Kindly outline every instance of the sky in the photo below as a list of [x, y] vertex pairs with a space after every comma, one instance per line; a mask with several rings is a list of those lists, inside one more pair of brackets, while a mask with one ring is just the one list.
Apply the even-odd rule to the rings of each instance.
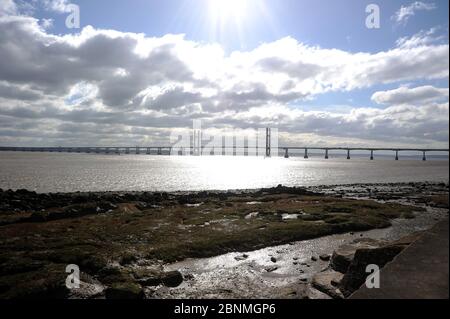
[[[167, 145], [171, 134], [190, 128], [193, 120], [200, 119], [203, 127], [213, 133], [240, 132], [269, 126], [279, 130], [280, 144], [289, 146], [410, 147], [449, 148], [449, 81], [448, 1], [354, 0], [337, 1], [329, 0], [78, 0], [0, 0], [0, 146], [90, 146]], [[379, 10], [379, 24], [370, 29], [365, 22], [374, 12], [365, 10], [374, 3]], [[79, 10], [79, 26], [74, 21], [75, 9]]]

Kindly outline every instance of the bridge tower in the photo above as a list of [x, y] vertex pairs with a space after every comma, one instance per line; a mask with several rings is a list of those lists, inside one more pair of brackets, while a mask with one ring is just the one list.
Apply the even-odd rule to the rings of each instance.
[[266, 157], [270, 157], [271, 155], [271, 130], [270, 128], [266, 128]]

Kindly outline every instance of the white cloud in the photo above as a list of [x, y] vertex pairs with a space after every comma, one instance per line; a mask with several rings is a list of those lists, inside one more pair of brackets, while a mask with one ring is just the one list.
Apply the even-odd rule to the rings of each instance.
[[71, 6], [70, 8], [71, 2], [67, 0], [41, 0], [43, 3], [44, 7], [48, 10], [57, 12], [62, 13], [70, 12], [71, 10]]
[[17, 14], [18, 9], [14, 1], [12, 0], [0, 0], [0, 16], [5, 15], [12, 15]]
[[400, 38], [396, 41], [397, 47], [405, 49], [435, 44], [443, 40], [447, 39], [445, 35], [437, 35], [438, 28], [432, 28], [427, 31], [423, 30], [409, 37], [408, 36]]
[[446, 99], [447, 101], [449, 97], [449, 88], [438, 88], [428, 85], [426, 86], [416, 87], [414, 88], [402, 87], [392, 90], [375, 92], [372, 96], [373, 101], [379, 104], [384, 104], [397, 105], [406, 104], [421, 105], [419, 104], [434, 102]]
[[40, 24], [41, 25], [43, 29], [48, 29], [52, 27], [53, 25], [54, 20], [52, 19], [41, 19]]
[[392, 18], [397, 22], [397, 23], [406, 25], [406, 24], [411, 17], [415, 15], [417, 11], [428, 11], [436, 9], [438, 7], [433, 3], [425, 3], [420, 1], [416, 1], [407, 6], [401, 6], [401, 7], [395, 14]]

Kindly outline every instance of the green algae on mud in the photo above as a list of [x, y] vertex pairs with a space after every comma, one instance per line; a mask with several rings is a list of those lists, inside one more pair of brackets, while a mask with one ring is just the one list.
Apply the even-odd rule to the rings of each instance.
[[0, 228], [0, 298], [32, 297], [39, 294], [64, 297], [67, 293], [62, 287], [66, 264], [77, 264], [82, 272], [90, 275], [108, 285], [132, 282], [138, 277], [125, 267], [139, 260], [153, 260], [158, 263], [168, 263], [192, 257], [208, 257], [234, 251], [246, 251], [343, 232], [360, 231], [390, 226], [390, 220], [397, 218], [410, 218], [422, 208], [391, 203], [381, 203], [370, 200], [355, 200], [317, 194], [298, 188], [279, 187], [256, 192], [198, 193], [186, 195], [179, 194], [118, 196], [109, 194], [107, 204], [103, 195], [85, 196], [85, 202], [65, 205], [56, 193], [51, 195], [58, 205], [38, 211], [29, 210], [17, 212], [17, 218], [9, 210], [0, 213], [7, 220]]

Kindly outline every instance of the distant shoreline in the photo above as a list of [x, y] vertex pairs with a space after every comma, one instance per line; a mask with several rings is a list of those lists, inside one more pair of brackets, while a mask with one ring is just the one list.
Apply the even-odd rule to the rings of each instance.
[[217, 189], [193, 190], [165, 191], [161, 191], [129, 190], [131, 191], [124, 190], [114, 191], [116, 190], [108, 191], [82, 191], [60, 192], [37, 192], [33, 190], [24, 188], [4, 189], [0, 187], [0, 192], [5, 192], [9, 191], [13, 192], [22, 191], [39, 194], [50, 194], [79, 195], [94, 194], [92, 195], [113, 194], [159, 194], [182, 195], [194, 195], [199, 193], [203, 194], [207, 193], [216, 194], [234, 193], [241, 194], [244, 192], [251, 193], [261, 192], [266, 190], [270, 191], [275, 189], [279, 186], [290, 189], [303, 189], [313, 191], [318, 191], [326, 189], [333, 189], [342, 187], [346, 188], [351, 187], [356, 188], [375, 187], [379, 186], [388, 187], [399, 187], [403, 186], [420, 187], [424, 185], [438, 185], [441, 187], [449, 187], [449, 178], [438, 181], [403, 182], [383, 183], [353, 183], [331, 184], [327, 184], [308, 186], [287, 186], [280, 184], [279, 185], [267, 188], [264, 187], [260, 188], [226, 189], [227, 190]]

